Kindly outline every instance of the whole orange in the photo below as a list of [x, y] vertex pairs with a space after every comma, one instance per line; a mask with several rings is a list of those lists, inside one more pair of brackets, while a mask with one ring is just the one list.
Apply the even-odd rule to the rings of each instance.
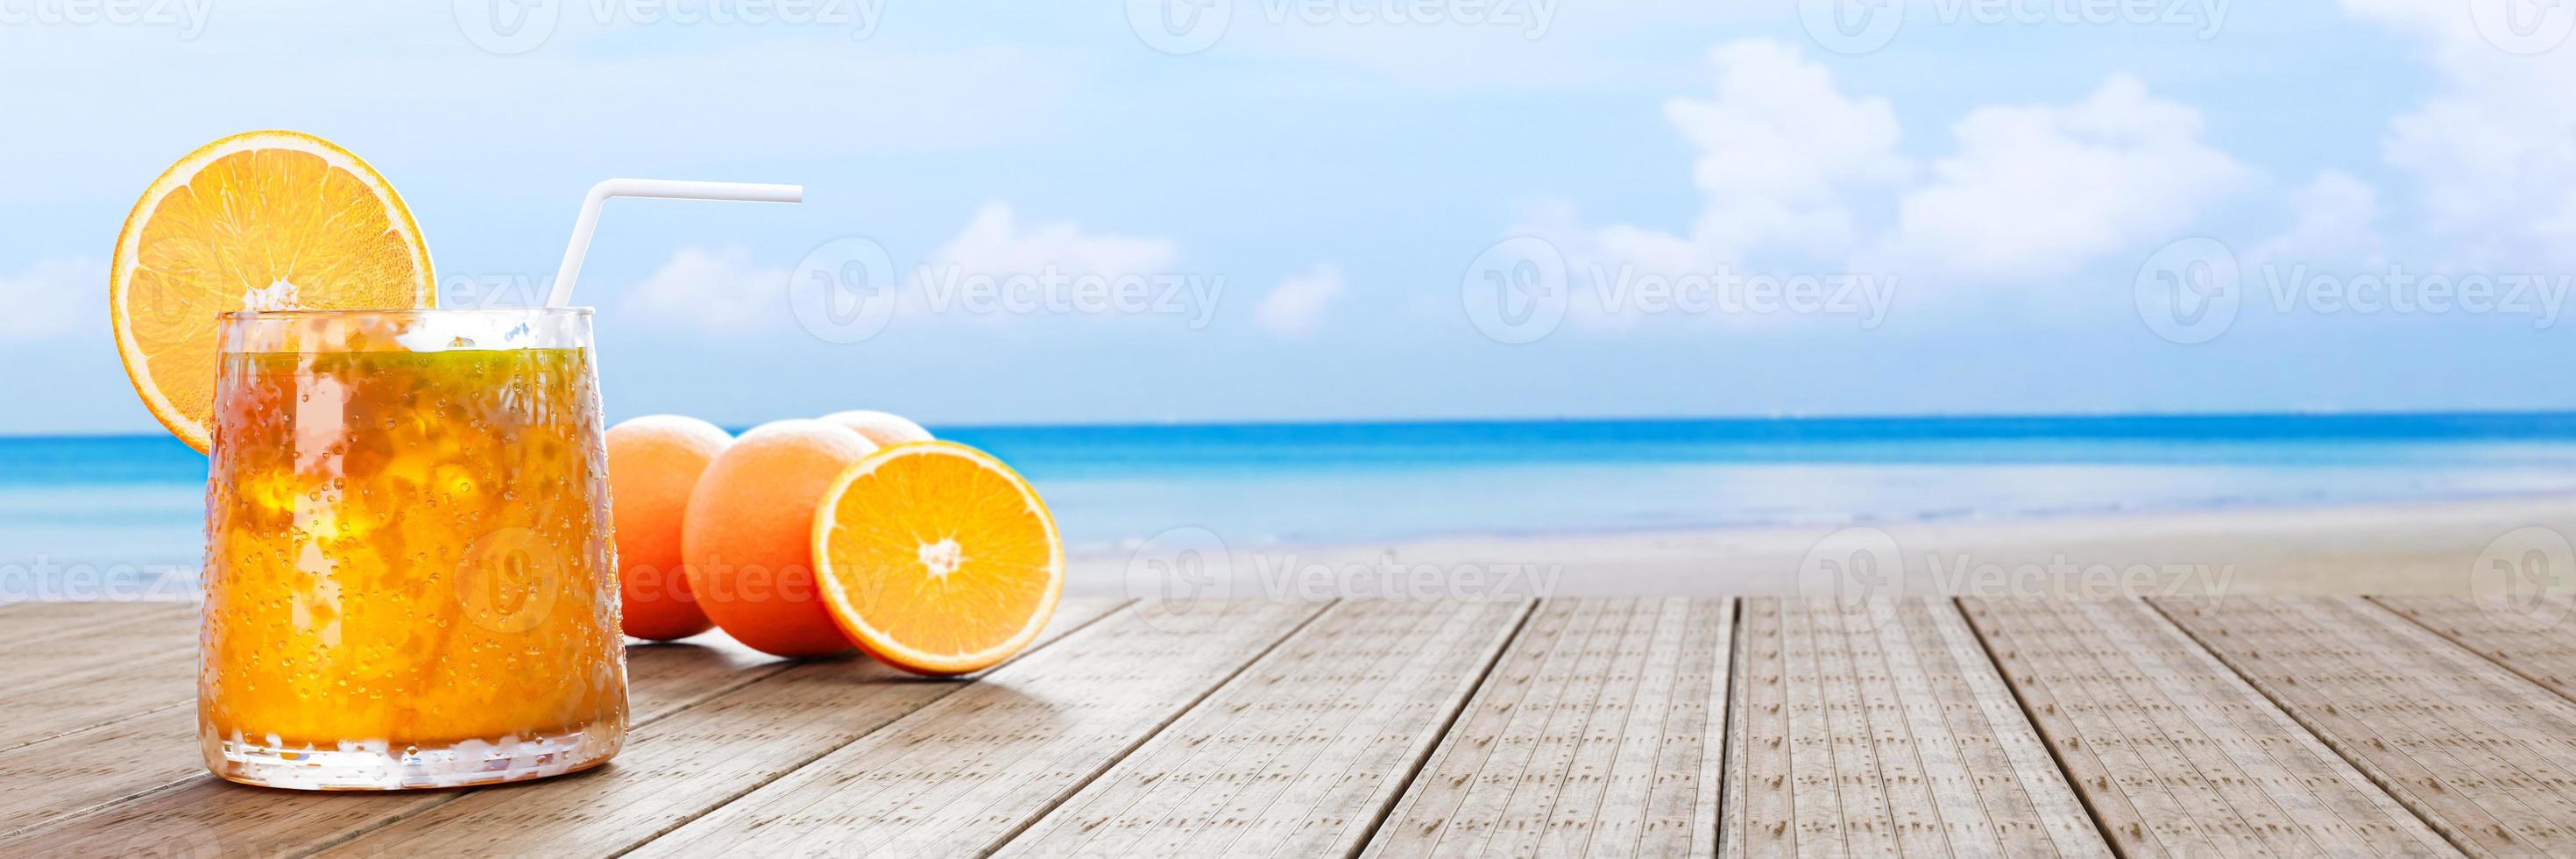
[[748, 647], [781, 656], [810, 656], [843, 652], [853, 646], [829, 615], [816, 588], [811, 536], [815, 511], [825, 493], [846, 466], [874, 451], [875, 445], [851, 429], [815, 420], [785, 420], [759, 426], [741, 435], [710, 464], [692, 491], [682, 531], [682, 551], [687, 577], [699, 608], [721, 628]]
[[909, 442], [933, 440], [933, 435], [914, 421], [887, 412], [870, 410], [849, 410], [821, 416], [819, 420], [850, 428], [881, 447]]
[[620, 575], [623, 632], [633, 637], [669, 641], [706, 632], [714, 623], [696, 606], [683, 568], [682, 529], [689, 498], [703, 471], [733, 440], [724, 430], [699, 419], [675, 415], [654, 415], [623, 421], [605, 431], [614, 536]]

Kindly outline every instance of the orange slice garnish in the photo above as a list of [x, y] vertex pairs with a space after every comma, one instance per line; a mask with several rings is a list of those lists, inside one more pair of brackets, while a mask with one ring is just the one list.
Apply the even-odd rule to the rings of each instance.
[[812, 538], [818, 587], [834, 620], [856, 645], [893, 667], [920, 674], [951, 675], [975, 672], [1003, 661], [1032, 641], [1050, 618], [1063, 588], [1063, 554], [1053, 518], [1035, 491], [1009, 467], [984, 452], [952, 442], [930, 441], [890, 445], [850, 465], [831, 486], [817, 510]]
[[435, 283], [425, 242], [415, 221], [393, 188], [362, 159], [327, 141], [304, 133], [271, 130], [237, 134], [205, 145], [173, 165], [147, 188], [125, 221], [112, 263], [110, 289], [111, 320], [127, 374], [149, 410], [176, 436], [201, 452], [209, 450], [217, 351], [216, 316], [234, 310], [411, 308], [435, 306]]

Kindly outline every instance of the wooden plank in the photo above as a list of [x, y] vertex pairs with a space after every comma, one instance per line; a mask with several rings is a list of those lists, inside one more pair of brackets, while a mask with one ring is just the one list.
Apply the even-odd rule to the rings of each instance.
[[[2228, 850], [2279, 855], [2456, 855], [2445, 842], [2245, 681], [2143, 603], [1970, 599], [1963, 607], [2111, 839], [2127, 855], [2204, 855]], [[2225, 798], [2217, 809], [2194, 799]]]
[[[834, 662], [789, 664], [774, 676], [714, 697], [636, 730], [629, 750], [596, 776], [534, 783], [465, 796], [369, 832], [328, 851], [336, 855], [614, 854], [644, 842], [926, 705], [968, 687], [962, 683], [923, 680], [871, 662]], [[1021, 660], [1035, 660], [1057, 640], [1114, 613], [1122, 603], [1094, 599], [1064, 601], [1046, 631]]]
[[1521, 852], [1545, 855], [1707, 856], [1713, 854], [1719, 746], [1733, 605], [1730, 600], [1551, 600], [1541, 606], [1503, 655], [1367, 848], [1369, 856], [1470, 855]]
[[2567, 854], [2576, 850], [2576, 776], [2576, 705], [2362, 598], [2233, 598], [2156, 600], [2156, 605], [2188, 633], [2462, 850], [2479, 855]]
[[[166, 709], [141, 718], [76, 732], [0, 754], [0, 817], [21, 825], [0, 831], [0, 835], [18, 834], [147, 794], [189, 786], [214, 793], [235, 790], [205, 772], [197, 737], [197, 722], [193, 700], [187, 705]], [[630, 647], [630, 719], [639, 723], [660, 717], [715, 689], [765, 676], [785, 665], [718, 636], [710, 636], [704, 642]], [[278, 792], [258, 796], [297, 796]]]
[[2576, 613], [2576, 604], [2559, 598], [2532, 606], [2468, 597], [2377, 597], [2374, 601], [2460, 646], [2465, 647], [2515, 673], [2571, 699], [2576, 699], [2576, 622], [2569, 622]]
[[1964, 619], [1949, 602], [1897, 603], [1896, 625], [1880, 624], [1881, 637], [1893, 639], [1901, 632], [1916, 647], [1888, 646], [1920, 681], [1928, 699], [1909, 692], [1910, 709], [1935, 711], [1942, 717], [1916, 734], [1940, 758], [1956, 757], [1957, 773], [1937, 786], [1936, 796], [1959, 798], [1980, 795], [1987, 815], [1942, 815], [1954, 849], [1971, 855], [2097, 855], [2103, 842], [2071, 790], [2030, 789], [2030, 785], [2054, 786], [2064, 778], [2033, 730], [1994, 730], [1995, 725], [2025, 725], [2027, 719]]
[[1004, 847], [1002, 855], [1044, 856], [1346, 854], [1372, 831], [1396, 789], [1430, 751], [1529, 608], [1527, 602], [1408, 602], [1375, 600], [1340, 603]]
[[1719, 818], [1721, 853], [1730, 856], [1786, 856], [1794, 849], [1790, 740], [1791, 735], [1785, 691], [1787, 669], [1779, 610], [1767, 606], [1762, 610], [1740, 610], [1736, 623], [1727, 744], [1722, 754], [1728, 770], [1725, 790], [1726, 813]]
[[[673, 751], [651, 742], [661, 722], [711, 700], [746, 696], [788, 670], [845, 676], [883, 676], [885, 670], [863, 657], [797, 662], [765, 657], [716, 634], [689, 644], [630, 646], [630, 739], [627, 749], [608, 766], [592, 773], [533, 783], [457, 791], [315, 794], [243, 787], [204, 774], [196, 747], [194, 709], [188, 707], [144, 748], [78, 776], [86, 798], [126, 794], [84, 815], [59, 814], [57, 824], [39, 826], [0, 840], [0, 855], [21, 852], [83, 853], [147, 851], [187, 855], [299, 853], [343, 841], [458, 802], [470, 809], [507, 806], [525, 796], [533, 809], [537, 798], [549, 796], [598, 797], [598, 786], [617, 787], [641, 761]], [[1066, 600], [1048, 631], [1050, 637], [1109, 611], [1117, 604], [1106, 600]], [[520, 840], [556, 833], [554, 829], [526, 830], [505, 825], [484, 830], [483, 837]], [[51, 769], [81, 771], [80, 748], [52, 750]], [[14, 779], [14, 768], [0, 768], [11, 773], [6, 796], [42, 787]], [[176, 777], [135, 796], [133, 786], [164, 776]], [[579, 834], [590, 830], [556, 820], [561, 832]]]
[[10, 659], [0, 661], [0, 687], [13, 690], [35, 689], [58, 684], [76, 684], [119, 671], [138, 660], [169, 657], [173, 652], [193, 660], [199, 630], [194, 606], [179, 604], [116, 603], [92, 604], [113, 610], [86, 613], [85, 621], [65, 629], [21, 639], [13, 632], [8, 634]]
[[747, 847], [790, 853], [855, 852], [894, 855], [962, 855], [991, 850], [1115, 763], [1182, 713], [1313, 619], [1326, 605], [1275, 601], [1243, 601], [1178, 611], [1158, 602], [1120, 613], [1054, 647], [1005, 666], [993, 674], [783, 776], [638, 848], [641, 855], [709, 855]]
[[200, 605], [193, 602], [158, 601], [69, 602], [36, 601], [28, 602], [0, 603], [0, 639], [16, 647], [64, 635], [87, 632], [103, 626], [155, 621], [176, 622], [173, 618], [182, 618], [192, 626]]
[[1881, 601], [1847, 606], [1828, 600], [1745, 600], [1740, 623], [1734, 706], [1740, 716], [1728, 734], [1728, 807], [1720, 834], [1724, 855], [1879, 855], [2110, 856], [2110, 852], [1955, 607], [1942, 600]]
[[[193, 706], [196, 688], [198, 623], [193, 603], [45, 603], [28, 605], [42, 624], [10, 630], [37, 630], [37, 641], [26, 645], [31, 656], [20, 660], [16, 643], [0, 686], [9, 690], [0, 700], [0, 753], [153, 713]], [[47, 671], [49, 654], [64, 658], [63, 667]], [[61, 653], [56, 645], [75, 643], [73, 653]]]

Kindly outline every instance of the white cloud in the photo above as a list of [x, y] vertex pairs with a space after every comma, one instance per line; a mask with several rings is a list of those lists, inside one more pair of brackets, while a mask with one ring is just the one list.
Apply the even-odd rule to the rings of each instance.
[[108, 265], [100, 261], [86, 258], [56, 258], [37, 262], [23, 272], [0, 276], [0, 337], [12, 341], [47, 339], [78, 332], [91, 325], [104, 331]]
[[2247, 262], [2317, 263], [2350, 261], [2373, 267], [2383, 264], [2381, 239], [2376, 227], [2382, 211], [2376, 188], [2343, 172], [2328, 170], [2291, 195], [2296, 217], [2288, 230], [2258, 246], [2248, 256]]
[[[1895, 151], [1902, 131], [1889, 102], [1882, 98], [1846, 98], [1823, 65], [1806, 60], [1798, 49], [1765, 39], [1732, 43], [1710, 52], [1716, 94], [1711, 98], [1674, 98], [1664, 105], [1664, 117], [1700, 152], [1693, 165], [1693, 180], [1706, 197], [1690, 243], [1702, 259], [1739, 260], [1747, 249], [1788, 242], [1819, 253], [1847, 246], [1855, 235], [1847, 194], [1856, 189], [1899, 182], [1911, 174], [1914, 165]], [[1602, 235], [1609, 248], [1645, 255], [1678, 249], [1657, 237], [1612, 227]]]
[[683, 248], [641, 284], [628, 291], [625, 305], [638, 322], [722, 334], [744, 333], [786, 320], [785, 292], [790, 273], [786, 268], [756, 266], [747, 247], [729, 246], [721, 249]]
[[[1563, 254], [1577, 291], [1566, 312], [1575, 322], [1613, 327], [1638, 323], [1642, 304], [1612, 300], [1663, 280], [1731, 283], [1730, 279], [1808, 275], [1822, 279], [1872, 272], [1887, 281], [2025, 283], [2064, 276], [2109, 256], [2170, 241], [2221, 197], [2251, 182], [2256, 172], [2205, 142], [2201, 114], [2190, 106], [2155, 97], [2136, 78], [2116, 74], [2072, 104], [1986, 105], [1969, 111], [1951, 127], [1955, 148], [1926, 167], [1899, 150], [1904, 131], [1887, 99], [1845, 93], [1828, 68], [1790, 45], [1747, 39], [1712, 50], [1714, 94], [1669, 100], [1664, 116], [1697, 152], [1691, 174], [1703, 202], [1687, 235], [1634, 224], [1583, 225], [1569, 202], [1549, 201], [1524, 212], [1509, 233], [1545, 238]], [[1723, 313], [1674, 315], [1754, 318]]]
[[1286, 278], [1266, 296], [1255, 311], [1254, 322], [1256, 326], [1279, 336], [1296, 337], [1312, 333], [1326, 312], [1346, 292], [1346, 283], [1339, 268], [1328, 265], [1319, 265], [1306, 274]]
[[1897, 151], [1902, 129], [1887, 99], [1846, 96], [1826, 67], [1789, 45], [1758, 39], [1730, 43], [1707, 53], [1713, 92], [1705, 97], [1675, 97], [1663, 105], [1664, 118], [1697, 150], [1691, 174], [1703, 202], [1687, 235], [1632, 224], [1582, 226], [1570, 202], [1550, 200], [1531, 206], [1508, 232], [1544, 238], [1561, 252], [1579, 289], [1567, 312], [1580, 323], [1616, 327], [1635, 322], [1629, 307], [1612, 307], [1607, 295], [1627, 274], [1650, 273], [1667, 278], [1747, 269], [1747, 256], [1788, 251], [1814, 258], [1846, 254], [1862, 243], [1853, 201], [1897, 188], [1918, 171], [1914, 162]]
[[[2424, 224], [2451, 256], [2443, 265], [2490, 268], [2533, 265], [2576, 266], [2576, 130], [2576, 87], [2576, 38], [2567, 34], [2576, 9], [2565, 4], [2469, 3], [2451, 0], [2343, 0], [2346, 12], [2423, 40], [2439, 88], [2416, 109], [2393, 119], [2383, 154], [2388, 163], [2412, 174], [2421, 197]], [[2508, 6], [2537, 15], [2539, 21], [2523, 21], [2536, 44], [2492, 21], [2482, 33], [2475, 15], [2504, 13]]]
[[2102, 255], [2152, 240], [2169, 239], [2215, 200], [2251, 180], [2251, 170], [2203, 142], [2199, 111], [2182, 104], [2153, 97], [2139, 80], [2120, 74], [2072, 106], [2002, 105], [1976, 108], [1952, 127], [1958, 152], [1933, 163], [1931, 183], [1908, 192], [1900, 202], [1894, 248], [1903, 259], [1931, 261], [1948, 274], [1989, 279], [2030, 280], [2067, 275]]
[[1011, 205], [994, 201], [983, 206], [954, 238], [935, 249], [923, 263], [928, 272], [916, 272], [915, 287], [924, 286], [920, 273], [940, 277], [952, 272], [995, 277], [1042, 274], [1051, 270], [1063, 274], [1111, 277], [1154, 274], [1169, 271], [1178, 258], [1177, 245], [1168, 239], [1091, 233], [1072, 221], [1023, 225]]

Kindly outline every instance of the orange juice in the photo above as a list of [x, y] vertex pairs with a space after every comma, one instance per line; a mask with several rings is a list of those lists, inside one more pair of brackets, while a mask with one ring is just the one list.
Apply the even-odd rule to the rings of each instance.
[[236, 781], [309, 788], [441, 787], [557, 774], [604, 762], [623, 741], [626, 688], [600, 414], [585, 311], [531, 310], [229, 314], [219, 361], [209, 491], [200, 703], [201, 735], [210, 769]]

